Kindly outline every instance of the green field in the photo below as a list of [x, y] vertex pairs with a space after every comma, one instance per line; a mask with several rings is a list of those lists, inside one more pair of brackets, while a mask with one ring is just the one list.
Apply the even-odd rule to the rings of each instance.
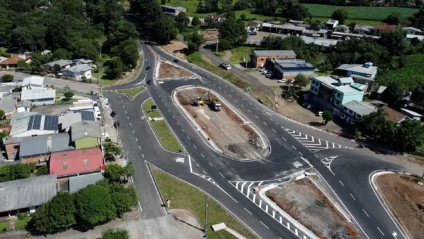
[[[172, 200], [171, 208], [185, 209], [194, 213], [202, 226], [204, 225], [205, 213], [205, 194], [204, 194], [195, 188], [181, 181], [158, 170], [153, 169], [152, 171], [162, 196], [165, 201], [168, 198]], [[236, 238], [225, 231], [213, 232], [211, 228], [212, 225], [224, 222], [226, 226], [238, 232], [247, 238], [257, 238], [229, 213], [213, 200], [208, 198], [208, 206], [207, 235], [209, 239]]]
[[418, 9], [409, 8], [387, 7], [372, 7], [350, 6], [346, 7], [329, 5], [313, 4], [303, 4], [309, 11], [313, 17], [323, 17], [327, 18], [331, 17], [332, 12], [338, 9], [342, 8], [347, 10], [348, 14], [348, 19], [354, 20], [352, 19], [375, 20], [380, 21], [384, 19], [389, 15], [394, 12], [400, 13], [403, 19], [407, 19], [412, 16], [416, 12], [418, 12]]
[[238, 47], [236, 48], [231, 49], [232, 55], [229, 61], [234, 64], [238, 64], [241, 62], [245, 62], [244, 59], [248, 61], [250, 61], [250, 55], [252, 52], [252, 50], [258, 49], [254, 47]]
[[134, 88], [126, 89], [118, 90], [121, 92], [127, 95], [131, 98], [134, 98], [138, 93], [143, 91], [146, 88], [142, 87], [136, 87]]
[[[150, 123], [152, 127], [162, 146], [166, 149], [173, 152], [183, 152], [183, 149], [176, 137], [168, 126], [165, 120], [162, 120], [158, 121], [150, 121]], [[142, 104], [143, 109], [146, 114], [147, 117], [162, 117], [161, 113], [157, 110], [151, 111], [151, 106], [156, 104], [151, 98], [147, 100]]]
[[387, 74], [379, 83], [383, 85], [387, 85], [391, 83], [397, 84], [402, 87], [406, 90], [412, 90], [419, 86], [424, 85], [424, 69], [423, 65], [424, 59], [424, 54], [417, 55], [411, 55], [407, 56], [407, 62], [405, 67], [395, 70], [389, 71]]

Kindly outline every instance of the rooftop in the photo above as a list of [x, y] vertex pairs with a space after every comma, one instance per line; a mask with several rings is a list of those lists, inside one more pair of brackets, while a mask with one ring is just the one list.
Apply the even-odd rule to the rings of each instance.
[[56, 182], [57, 176], [53, 174], [52, 175], [48, 175], [23, 179], [12, 181], [0, 183], [0, 198], [2, 199], [2, 203], [0, 203], [0, 212], [4, 212], [36, 206], [38, 206], [48, 201], [54, 197], [57, 193], [56, 186]]
[[337, 68], [335, 69], [338, 70], [347, 70], [349, 71], [362, 73], [371, 75], [376, 73], [378, 68], [378, 67], [372, 65], [372, 63], [367, 63], [363, 64], [343, 64]]
[[94, 184], [104, 178], [102, 173], [100, 172], [98, 173], [93, 173], [85, 175], [81, 175], [69, 178], [69, 192], [72, 193], [73, 193], [89, 185]]
[[385, 117], [386, 119], [391, 121], [397, 123], [403, 120], [407, 117], [406, 115], [388, 106], [385, 106], [382, 108], [385, 114]]
[[[13, 136], [31, 130], [42, 130], [57, 131], [58, 129], [58, 116], [48, 115], [40, 115], [36, 114], [28, 117], [24, 117], [14, 121], [15, 122], [11, 123], [12, 128], [9, 135]], [[22, 112], [25, 113], [29, 113], [27, 112]]]
[[13, 96], [6, 96], [0, 99], [0, 109], [2, 109], [5, 113], [9, 113], [13, 112], [14, 109], [17, 101]]
[[59, 176], [65, 176], [69, 175], [82, 174], [96, 171], [100, 170], [103, 165], [103, 156], [99, 146], [95, 148], [91, 148], [76, 150], [60, 152], [56, 152], [51, 154], [49, 164], [50, 174], [56, 174]]
[[377, 107], [369, 103], [365, 102], [358, 101], [356, 100], [352, 100], [354, 101], [350, 101], [344, 104], [343, 105], [343, 106], [361, 116], [364, 116], [374, 112], [377, 110]]
[[268, 56], [272, 57], [285, 56], [292, 56], [296, 57], [296, 53], [292, 50], [254, 50], [253, 52], [256, 56], [261, 57], [266, 57]]
[[167, 6], [163, 6], [161, 7], [166, 8], [173, 9], [181, 11], [186, 11], [186, 8], [182, 7], [177, 7]]
[[402, 27], [402, 30], [412, 30], [417, 32], [421, 32], [421, 30], [417, 28], [411, 27]]
[[47, 99], [52, 99], [54, 100], [56, 96], [56, 91], [55, 89], [41, 88], [35, 88], [29, 89], [23, 88], [21, 94], [21, 100], [27, 100], [32, 101], [30, 100]]
[[422, 117], [424, 116], [420, 114], [411, 110], [405, 109], [406, 108], [401, 108], [401, 111], [406, 114], [412, 117]]
[[396, 26], [394, 25], [378, 25], [374, 26], [375, 31], [376, 30], [385, 31], [394, 31], [396, 30]]
[[101, 138], [101, 132], [99, 123], [96, 121], [82, 121], [76, 123], [71, 126], [71, 140], [74, 141], [87, 137]]
[[68, 71], [72, 72], [77, 75], [81, 74], [81, 72], [86, 72], [92, 69], [88, 64], [78, 64], [80, 65], [75, 65], [64, 70], [62, 71]]
[[344, 86], [339, 86], [335, 88], [336, 90], [341, 92], [345, 94], [348, 93], [355, 93], [359, 91], [363, 91], [363, 90], [353, 87], [350, 85], [346, 85]]
[[313, 70], [316, 68], [311, 64], [302, 60], [276, 60], [275, 63], [276, 63], [282, 68], [286, 71], [305, 70]]
[[29, 77], [28, 77], [23, 80], [22, 87], [30, 86], [32, 85], [39, 86], [43, 86], [44, 82], [44, 77], [36, 76], [31, 76]]
[[49, 62], [43, 65], [44, 66], [54, 67], [54, 65], [59, 65], [60, 67], [64, 67], [68, 65], [71, 65], [73, 62], [70, 60], [61, 59], [59, 60], [54, 61], [50, 62]]
[[0, 62], [0, 65], [17, 65], [17, 62], [20, 60], [24, 60], [26, 61], [30, 59], [31, 57], [29, 56], [21, 55], [18, 55], [11, 57], [5, 60]]
[[94, 114], [92, 111], [81, 111], [79, 112], [74, 112], [76, 113], [71, 112], [59, 117], [59, 123], [61, 126], [61, 128], [62, 130], [70, 127], [74, 124], [80, 122], [84, 120], [89, 121], [95, 121]]
[[22, 157], [26, 157], [35, 155], [39, 155], [48, 154], [52, 152], [56, 152], [70, 150], [75, 148], [71, 146], [70, 137], [68, 133], [61, 133], [59, 134], [43, 135], [31, 137], [26, 137], [22, 140], [19, 151], [19, 155]]
[[12, 126], [17, 123], [17, 121], [24, 118], [29, 117], [33, 115], [37, 115], [39, 113], [35, 112], [21, 112], [14, 114], [12, 117], [10, 124]]

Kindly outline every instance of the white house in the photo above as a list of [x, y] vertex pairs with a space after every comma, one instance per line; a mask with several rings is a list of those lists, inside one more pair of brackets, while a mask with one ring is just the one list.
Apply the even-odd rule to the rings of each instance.
[[91, 69], [90, 65], [84, 64], [78, 64], [80, 65], [75, 65], [66, 69], [62, 70], [61, 73], [65, 76], [72, 78], [73, 78], [77, 81], [82, 81], [82, 79], [83, 75], [86, 79], [91, 79], [92, 75], [91, 74]]
[[406, 40], [409, 41], [410, 41], [415, 38], [416, 38], [420, 41], [424, 41], [424, 35], [419, 35], [407, 34], [406, 36]]
[[334, 29], [339, 23], [339, 22], [340, 21], [331, 19], [329, 20], [325, 23], [326, 27], [330, 30]]
[[29, 89], [40, 88], [44, 88], [44, 78], [39, 76], [31, 76], [24, 79], [22, 84], [22, 88]]
[[412, 27], [404, 27], [401, 29], [407, 33], [408, 34], [415, 35], [419, 35], [423, 32], [420, 29]]
[[67, 60], [61, 59], [59, 60], [58, 60], [44, 64], [43, 67], [45, 71], [50, 72], [55, 72], [54, 66], [57, 65], [62, 69], [64, 69], [70, 67], [73, 62], [71, 60]]
[[30, 101], [32, 105], [48, 105], [55, 104], [56, 91], [55, 89], [45, 88], [35, 88], [29, 89], [23, 88], [21, 94], [21, 100], [24, 101]]

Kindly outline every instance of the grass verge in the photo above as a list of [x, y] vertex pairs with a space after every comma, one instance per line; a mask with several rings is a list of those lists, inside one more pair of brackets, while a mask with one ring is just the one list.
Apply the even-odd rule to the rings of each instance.
[[55, 104], [71, 104], [78, 101], [77, 99], [71, 98], [72, 99], [58, 98], [60, 99], [55, 99]]
[[118, 90], [118, 91], [123, 93], [127, 95], [133, 99], [138, 93], [144, 91], [145, 88], [143, 87], [137, 87], [135, 88], [126, 89]]
[[[205, 205], [205, 201], [206, 195], [197, 189], [181, 181], [158, 170], [154, 169], [152, 171], [160, 191], [165, 200], [169, 197], [172, 201], [172, 208], [186, 209], [195, 214], [201, 225], [204, 225]], [[207, 234], [209, 239], [226, 238], [235, 238], [226, 231], [212, 232], [211, 227], [212, 225], [224, 222], [228, 227], [233, 229], [247, 238], [257, 238], [228, 212], [212, 199], [208, 199], [208, 215]]]
[[[25, 218], [21, 220], [17, 219], [15, 226], [15, 230], [24, 230], [26, 225], [31, 219], [31, 217], [25, 217]], [[0, 233], [6, 232], [9, 225], [9, 221], [5, 221], [0, 223]]]
[[[210, 63], [205, 60], [200, 52], [196, 52], [188, 56], [188, 61], [193, 64], [217, 75], [228, 81], [239, 88], [245, 90], [247, 86], [250, 86], [250, 83], [247, 81], [238, 77], [238, 76], [233, 73], [223, 69]], [[258, 89], [254, 88], [248, 92], [250, 95], [261, 102], [266, 106], [273, 107], [273, 101], [263, 92]]]
[[[158, 121], [150, 121], [150, 123], [152, 127], [162, 146], [166, 149], [173, 152], [183, 152], [183, 149], [176, 137], [168, 126], [165, 120], [162, 120]], [[147, 99], [142, 105], [144, 112], [145, 112], [147, 117], [162, 117], [161, 113], [157, 110], [151, 111], [151, 106], [156, 104], [155, 103], [152, 99]]]

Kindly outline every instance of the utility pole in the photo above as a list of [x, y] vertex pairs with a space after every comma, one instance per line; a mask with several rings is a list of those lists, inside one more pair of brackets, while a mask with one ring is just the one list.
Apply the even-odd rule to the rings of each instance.
[[218, 52], [218, 47], [219, 39], [217, 39], [216, 44], [216, 52]]
[[208, 197], [209, 196], [205, 195], [205, 219], [204, 232], [206, 235], [207, 227], [207, 220], [208, 204]]

